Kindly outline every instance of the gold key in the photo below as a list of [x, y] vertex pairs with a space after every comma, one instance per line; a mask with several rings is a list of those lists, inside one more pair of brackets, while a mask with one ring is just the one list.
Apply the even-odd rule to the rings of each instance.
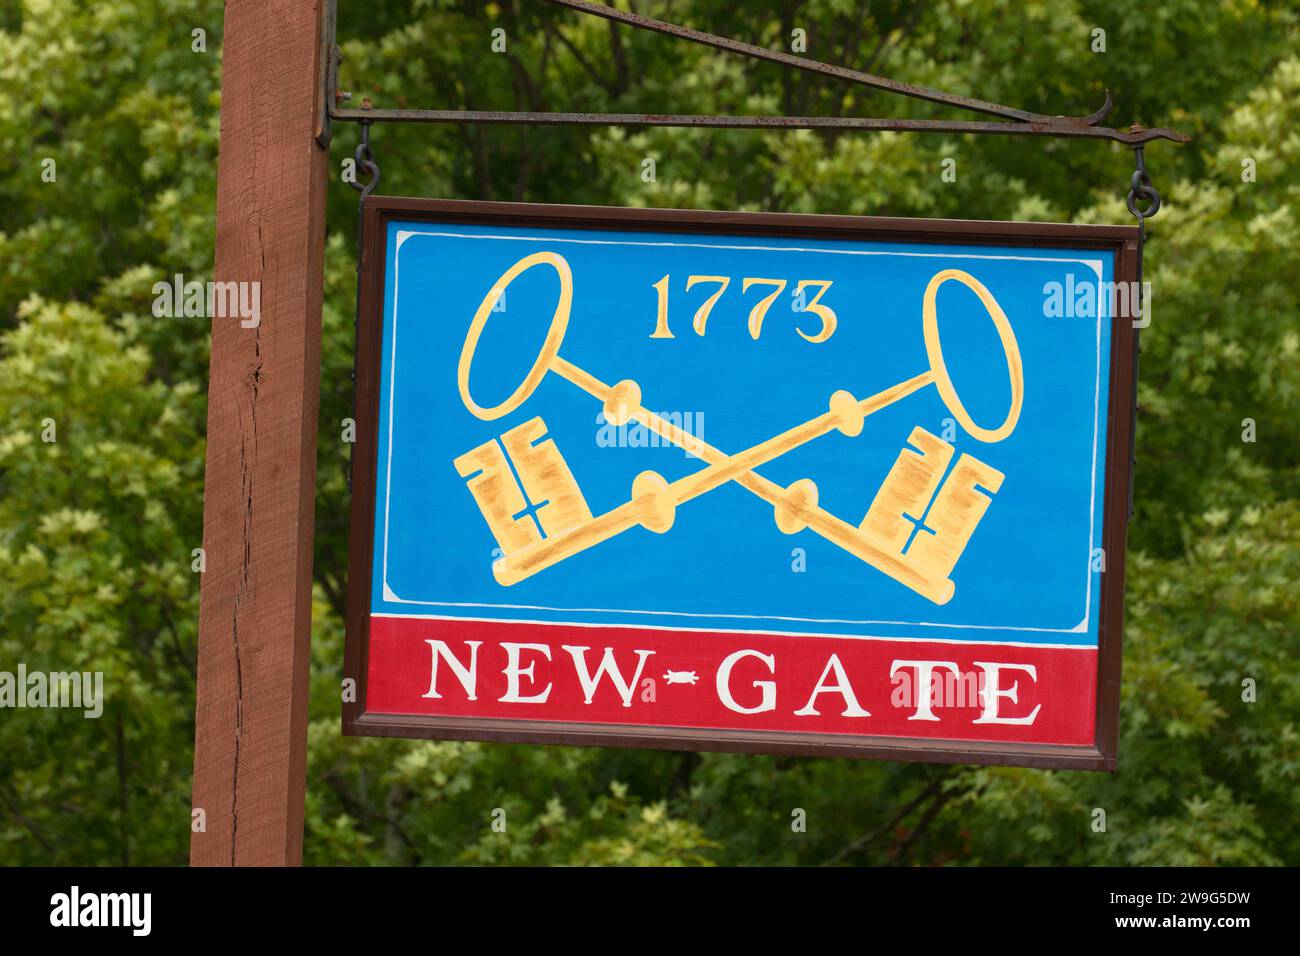
[[[548, 373], [564, 379], [601, 402], [606, 420], [617, 426], [634, 420], [706, 462], [705, 467], [671, 483], [651, 470], [636, 475], [627, 501], [593, 518], [569, 468], [552, 441], [539, 442], [547, 429], [538, 417], [454, 460], [505, 555], [493, 568], [497, 580], [507, 587], [638, 525], [661, 535], [673, 526], [676, 507], [733, 481], [771, 505], [778, 530], [791, 535], [807, 528], [939, 605], [951, 599], [955, 586], [948, 577], [991, 501], [979, 488], [997, 492], [1003, 474], [965, 453], [940, 487], [955, 450], [918, 426], [908, 439], [917, 450], [904, 449], [858, 528], [819, 507], [817, 484], [805, 477], [784, 488], [758, 474], [755, 469], [835, 430], [853, 438], [862, 432], [865, 418], [931, 384], [964, 430], [981, 442], [998, 443], [1015, 431], [1024, 397], [1023, 365], [1008, 318], [987, 288], [966, 272], [949, 268], [933, 275], [922, 298], [922, 327], [929, 369], [862, 399], [842, 389], [831, 394], [828, 410], [732, 456], [677, 428], [644, 406], [639, 385], [629, 379], [610, 385], [559, 355], [572, 304], [574, 280], [564, 257], [543, 250], [521, 258], [499, 278], [472, 318], [457, 368], [457, 384], [464, 405], [477, 419], [494, 420], [513, 412], [529, 398]], [[469, 392], [470, 373], [481, 335], [500, 293], [520, 274], [539, 265], [552, 268], [559, 281], [559, 295], [544, 343], [520, 384], [503, 403], [481, 407]], [[950, 280], [965, 286], [980, 299], [998, 335], [1007, 365], [1011, 399], [1005, 419], [994, 428], [975, 423], [957, 393], [945, 363], [938, 332], [937, 293]], [[924, 516], [927, 524], [916, 529], [905, 516]], [[523, 491], [510, 468], [513, 461]], [[528, 500], [541, 503], [530, 512]]]
[[[468, 479], [468, 487], [503, 552], [509, 555], [542, 543], [544, 537], [557, 536], [591, 521], [592, 515], [572, 473], [552, 439], [543, 440], [547, 430], [544, 421], [538, 416], [501, 435], [500, 442], [492, 440], [456, 458], [454, 464], [459, 474]], [[530, 514], [529, 501], [535, 504]]]

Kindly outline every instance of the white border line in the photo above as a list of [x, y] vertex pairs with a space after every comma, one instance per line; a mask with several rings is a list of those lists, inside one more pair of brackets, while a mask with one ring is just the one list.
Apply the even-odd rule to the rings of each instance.
[[[956, 638], [918, 637], [902, 637], [875, 635], [857, 635], [828, 632], [824, 633], [801, 631], [756, 631], [720, 628], [692, 628], [690, 632], [724, 635], [738, 634], [760, 638], [765, 636], [808, 637], [870, 641], [924, 642], [971, 646], [1009, 647], [1063, 649], [1097, 651], [1098, 645], [1027, 642], [967, 640]], [[681, 632], [683, 628], [660, 625], [638, 625], [567, 622], [425, 614], [415, 614], [384, 612], [372, 612], [370, 617], [403, 620], [427, 620], [488, 623], [512, 625], [521, 624], [561, 627], [638, 629], [672, 632]]]
[[[1066, 257], [987, 255], [970, 253], [933, 253], [677, 242], [578, 239], [549, 236], [519, 236], [398, 229], [394, 248], [392, 336], [389, 382], [388, 438], [381, 584], [384, 600], [394, 603], [438, 607], [496, 608], [504, 610], [535, 610], [580, 613], [636, 614], [683, 617], [855, 625], [876, 625], [1054, 633], [1085, 633], [1089, 625], [1093, 584], [1091, 566], [1094, 533], [1100, 408], [1101, 334], [1103, 314], [1099, 295], [1096, 329], [1096, 365], [1092, 467], [1084, 613], [1082, 620], [1071, 628], [1054, 628], [877, 620], [848, 620], [627, 609], [587, 608], [554, 608], [542, 606], [425, 601], [400, 598], [387, 582], [393, 434], [400, 254], [403, 243], [413, 236], [481, 240], [499, 240], [598, 245], [620, 245], [650, 247], [672, 247], [843, 255], [1077, 263], [1090, 267], [1097, 275], [1099, 285], [1103, 280], [1103, 260]], [[398, 615], [371, 611], [371, 616], [466, 620], [501, 621], [508, 623], [552, 623], [590, 627], [645, 627], [669, 630], [681, 630], [654, 625], [526, 621], [519, 619], [448, 617], [433, 615]], [[760, 633], [826, 637], [854, 637], [849, 635], [764, 631]], [[932, 640], [928, 638], [879, 638], [889, 640]], [[735, 633], [724, 629], [692, 628], [696, 630]], [[1034, 647], [1050, 647], [1059, 645], [1025, 644]], [[1019, 646], [1012, 642], [995, 642], [1009, 646]], [[1094, 647], [1070, 644], [1062, 647]]]

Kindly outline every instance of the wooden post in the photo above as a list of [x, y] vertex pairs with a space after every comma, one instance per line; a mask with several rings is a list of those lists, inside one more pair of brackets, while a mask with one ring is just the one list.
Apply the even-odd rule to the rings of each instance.
[[295, 865], [301, 863], [305, 785], [315, 476], [327, 151], [316, 144], [322, 0], [227, 0], [225, 16], [217, 211], [215, 281], [260, 283], [260, 323], [213, 316], [212, 324], [203, 539], [206, 563], [201, 585], [193, 808], [203, 811], [204, 830], [191, 833], [192, 865]]

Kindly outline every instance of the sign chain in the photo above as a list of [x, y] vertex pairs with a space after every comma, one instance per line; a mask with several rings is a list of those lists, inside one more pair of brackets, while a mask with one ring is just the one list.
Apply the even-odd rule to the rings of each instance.
[[[360, 123], [361, 140], [354, 153], [357, 173], [365, 172], [369, 178], [364, 185], [354, 178], [347, 184], [361, 193], [358, 209], [356, 285], [356, 307], [354, 313], [354, 333], [353, 366], [350, 376], [353, 384], [353, 402], [352, 423], [356, 423], [356, 376], [360, 314], [362, 305], [362, 262], [365, 248], [364, 239], [364, 212], [365, 200], [379, 184], [381, 175], [370, 140], [371, 120], [363, 119]], [[352, 486], [352, 463], [350, 459], [346, 474], [346, 484], [350, 493]], [[363, 101], [363, 108], [369, 108], [369, 99]]]
[[[1143, 271], [1144, 248], [1147, 236], [1145, 221], [1158, 213], [1162, 202], [1160, 194], [1154, 187], [1145, 165], [1144, 146], [1137, 144], [1134, 148], [1136, 166], [1130, 181], [1130, 189], [1127, 196], [1127, 209], [1137, 220], [1139, 229], [1137, 249], [1136, 274], [1136, 286], [1131, 299], [1134, 304], [1133, 312], [1140, 322], [1134, 322], [1133, 411], [1133, 424], [1130, 437], [1130, 456], [1132, 468], [1129, 485], [1129, 518], [1134, 515], [1134, 476], [1136, 461], [1136, 414], [1138, 410], [1136, 386], [1140, 353], [1140, 333], [1142, 326], [1146, 324], [1146, 311], [1150, 305], [1144, 300]], [[1139, 201], [1147, 204], [1145, 208], [1139, 207]]]

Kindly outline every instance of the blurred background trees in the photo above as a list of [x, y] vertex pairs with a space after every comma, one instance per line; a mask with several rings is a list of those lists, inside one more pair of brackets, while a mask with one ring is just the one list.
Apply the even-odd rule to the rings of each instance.
[[[1120, 770], [1116, 775], [778, 758], [342, 738], [337, 730], [348, 507], [340, 421], [350, 415], [356, 195], [336, 174], [330, 187], [318, 482], [316, 588], [306, 858], [309, 863], [1300, 864], [1300, 337], [1297, 224], [1300, 213], [1300, 67], [1295, 6], [1266, 0], [1177, 0], [1140, 6], [1118, 0], [765, 0], [633, 0], [637, 11], [782, 50], [803, 29], [810, 57], [1045, 113], [1087, 114], [1112, 90], [1116, 124], [1174, 125], [1196, 137], [1192, 145], [1153, 144], [1146, 159], [1167, 204], [1150, 226], [1147, 273], [1154, 285], [1153, 326], [1143, 334], [1136, 511], [1131, 529]], [[105, 670], [106, 712], [96, 721], [66, 710], [0, 711], [0, 863], [179, 863], [188, 857], [198, 576], [190, 567], [201, 537], [208, 320], [152, 316], [154, 282], [211, 278], [223, 5], [213, 0], [0, 0], [0, 669]], [[1121, 223], [1132, 153], [1118, 144], [917, 135], [379, 125], [372, 135], [388, 194], [595, 204]], [[952, 113], [557, 10], [537, 1], [403, 0], [365, 4], [340, 1], [341, 86], [381, 107], [942, 116]], [[356, 144], [356, 129], [340, 124], [330, 155], [336, 173]], [[956, 160], [956, 182], [940, 180], [943, 159]], [[506, 51], [491, 52], [496, 27], [506, 30]], [[42, 441], [44, 419], [56, 421], [57, 441]], [[655, 182], [641, 179], [644, 158], [655, 159]], [[1095, 809], [1106, 810], [1106, 833], [1094, 832]]]

